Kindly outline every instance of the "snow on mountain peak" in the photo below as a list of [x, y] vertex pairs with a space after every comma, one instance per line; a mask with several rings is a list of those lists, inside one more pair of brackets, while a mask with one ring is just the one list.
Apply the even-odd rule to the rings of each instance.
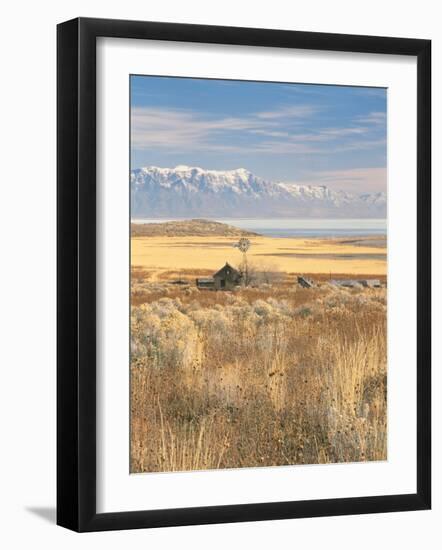
[[302, 185], [294, 183], [272, 182], [256, 176], [244, 168], [229, 170], [210, 170], [184, 165], [179, 165], [174, 168], [161, 168], [152, 166], [131, 170], [131, 189], [132, 211], [135, 216], [145, 217], [152, 216], [208, 217], [263, 216], [285, 216], [320, 217], [324, 215], [339, 217], [384, 217], [386, 212], [386, 198], [384, 193], [366, 193], [359, 196], [342, 191], [335, 191], [324, 185]]
[[178, 172], [182, 172], [195, 171], [200, 172], [204, 171], [202, 168], [198, 167], [193, 167], [186, 165], [177, 165], [174, 169], [170, 169]]

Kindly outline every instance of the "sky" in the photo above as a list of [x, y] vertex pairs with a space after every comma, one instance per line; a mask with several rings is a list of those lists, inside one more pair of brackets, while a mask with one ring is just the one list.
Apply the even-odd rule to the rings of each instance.
[[147, 166], [172, 167], [179, 165], [197, 166], [205, 169], [222, 170], [245, 168], [264, 179], [313, 185], [321, 185], [356, 193], [386, 191], [386, 164], [387, 160], [386, 127], [387, 91], [382, 88], [355, 87], [163, 77], [131, 75], [130, 80], [131, 104], [131, 168]]

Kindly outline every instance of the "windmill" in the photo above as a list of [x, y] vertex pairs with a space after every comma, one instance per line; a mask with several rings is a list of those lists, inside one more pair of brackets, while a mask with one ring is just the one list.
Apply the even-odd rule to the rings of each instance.
[[244, 280], [246, 287], [248, 283], [248, 271], [247, 256], [247, 252], [250, 248], [251, 244], [250, 240], [246, 238], [240, 238], [240, 240], [236, 243], [233, 246], [239, 249], [240, 253], [241, 251], [243, 255], [243, 262], [245, 278]]

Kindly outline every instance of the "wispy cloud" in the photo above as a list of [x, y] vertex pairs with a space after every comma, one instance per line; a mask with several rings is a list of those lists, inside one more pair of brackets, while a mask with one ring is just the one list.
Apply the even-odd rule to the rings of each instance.
[[358, 193], [362, 190], [372, 192], [385, 191], [387, 182], [387, 169], [384, 167], [376, 167], [374, 168], [364, 168], [340, 170], [324, 171], [312, 172], [305, 177], [293, 183], [309, 185], [325, 185], [331, 188], [342, 190], [354, 193]]
[[140, 107], [132, 109], [131, 118], [131, 125], [132, 143], [135, 148], [168, 147], [176, 146], [186, 149], [191, 148], [212, 148], [215, 144], [211, 141], [219, 132], [243, 132], [249, 130], [256, 129], [259, 125], [251, 119], [236, 117], [214, 118], [207, 118], [201, 114], [186, 110]]
[[321, 130], [321, 134], [327, 136], [342, 137], [352, 135], [358, 135], [367, 134], [368, 129], [364, 127], [343, 127], [341, 128], [325, 128]]
[[[134, 107], [131, 113], [131, 128], [132, 144], [135, 149], [162, 148], [178, 147], [185, 150], [227, 151], [231, 150], [251, 152], [270, 152], [269, 144], [264, 141], [260, 141], [260, 137], [267, 138], [287, 138], [293, 143], [303, 140], [308, 141], [308, 135], [299, 135], [298, 139], [287, 131], [277, 130], [282, 124], [273, 120], [280, 118], [285, 110], [263, 113], [256, 113], [242, 117], [214, 117], [203, 113], [181, 109], [171, 109], [144, 107]], [[248, 135], [255, 136], [255, 141], [251, 143], [243, 138]], [[230, 142], [232, 136], [243, 141], [234, 145]], [[299, 146], [291, 147], [293, 151], [307, 148]], [[306, 116], [306, 109], [303, 116]]]
[[313, 106], [307, 105], [298, 105], [294, 106], [284, 106], [275, 110], [257, 112], [256, 115], [259, 119], [276, 119], [285, 118], [283, 119], [292, 118], [304, 118], [312, 115], [318, 113], [318, 108]]
[[363, 124], [381, 125], [385, 125], [386, 123], [386, 113], [384, 112], [379, 112], [375, 111], [363, 116], [356, 117], [356, 121]]
[[[184, 152], [189, 151], [256, 153], [280, 155], [285, 154], [326, 154], [337, 152], [368, 149], [382, 145], [382, 139], [370, 137], [370, 125], [376, 123], [382, 113], [371, 113], [367, 115], [365, 125], [361, 125], [361, 117], [351, 125], [340, 127], [323, 127], [317, 124], [318, 109], [307, 105], [291, 107], [283, 106], [272, 111], [262, 111], [240, 116], [216, 116], [206, 113], [185, 109], [171, 109], [151, 107], [133, 107], [131, 114], [131, 125], [132, 145], [135, 150], [158, 149], [176, 150]], [[293, 125], [293, 119], [303, 121], [301, 126]]]

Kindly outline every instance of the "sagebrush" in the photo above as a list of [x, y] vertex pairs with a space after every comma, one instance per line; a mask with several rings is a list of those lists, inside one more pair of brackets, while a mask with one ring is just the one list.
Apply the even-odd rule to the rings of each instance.
[[199, 291], [192, 286], [177, 288], [165, 282], [150, 282], [134, 278], [131, 320], [131, 472], [148, 472], [386, 460], [387, 450], [386, 289], [339, 290], [327, 284], [315, 289], [299, 289], [292, 284], [264, 285], [258, 288], [242, 288], [235, 292]]

